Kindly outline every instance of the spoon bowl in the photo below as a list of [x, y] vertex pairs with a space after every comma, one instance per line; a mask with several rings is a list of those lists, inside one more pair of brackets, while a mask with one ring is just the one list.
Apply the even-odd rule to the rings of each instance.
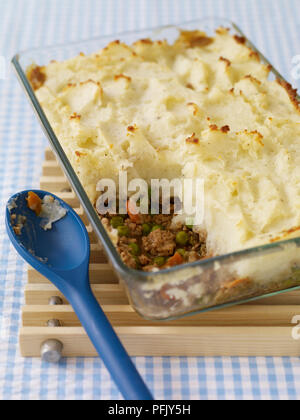
[[[62, 200], [52, 194], [41, 191], [33, 191], [42, 199], [47, 195], [59, 201], [61, 207], [63, 207], [67, 212], [66, 216], [54, 223], [51, 229], [47, 230], [43, 229], [41, 225], [41, 220], [27, 205], [26, 199], [28, 195], [29, 191], [25, 191], [13, 196], [10, 200], [6, 210], [6, 217], [8, 232], [11, 240], [16, 240], [19, 246], [23, 248], [25, 253], [29, 251], [35, 262], [42, 269], [48, 267], [52, 270], [56, 271], [63, 270], [73, 270], [80, 266], [89, 256], [89, 238], [87, 232], [78, 215]], [[17, 219], [19, 216], [27, 218], [19, 236], [13, 229], [11, 217], [14, 213]]]
[[[126, 400], [152, 400], [153, 398], [128, 355], [94, 296], [89, 283], [89, 268], [90, 246], [88, 233], [81, 219], [69, 205], [54, 195], [44, 191], [36, 190], [34, 192], [42, 199], [47, 195], [53, 197], [66, 212], [65, 216], [53, 224], [51, 230], [45, 230], [41, 225], [42, 219], [36, 215], [34, 211], [28, 208], [26, 199], [30, 191], [24, 191], [14, 195], [9, 201], [6, 208], [6, 226], [9, 237], [18, 253], [32, 266], [44, 276], [48, 278], [64, 295], [73, 308], [81, 323]], [[22, 225], [15, 228], [18, 221]]]

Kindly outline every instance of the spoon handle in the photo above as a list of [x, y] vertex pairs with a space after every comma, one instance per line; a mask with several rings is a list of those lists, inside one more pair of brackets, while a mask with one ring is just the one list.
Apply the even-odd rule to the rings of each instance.
[[152, 396], [128, 354], [119, 339], [93, 294], [89, 285], [79, 289], [71, 288], [64, 292], [66, 297], [72, 306], [86, 332], [111, 375], [126, 400], [153, 400]]

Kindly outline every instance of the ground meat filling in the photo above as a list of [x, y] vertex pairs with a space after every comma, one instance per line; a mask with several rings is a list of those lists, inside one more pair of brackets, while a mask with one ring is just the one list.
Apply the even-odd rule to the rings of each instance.
[[207, 257], [206, 242], [206, 235], [204, 232], [200, 234], [193, 231], [193, 227], [180, 224], [173, 225], [173, 219], [174, 215], [172, 205], [171, 208], [171, 214], [145, 215], [138, 214], [138, 215], [131, 214], [129, 210], [127, 215], [100, 215], [102, 222], [108, 230], [117, 229], [118, 233], [118, 240], [117, 249], [123, 261], [128, 267], [145, 271], [151, 271], [159, 269], [164, 269], [185, 263], [194, 262]]
[[147, 236], [142, 238], [143, 248], [147, 252], [152, 256], [158, 256], [167, 257], [173, 255], [176, 247], [175, 235], [172, 232], [159, 229], [152, 232]]

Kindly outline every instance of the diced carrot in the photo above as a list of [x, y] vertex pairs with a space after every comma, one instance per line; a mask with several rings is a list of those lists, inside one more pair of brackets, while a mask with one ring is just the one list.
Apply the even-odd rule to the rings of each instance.
[[168, 261], [166, 265], [167, 267], [171, 267], [179, 265], [183, 263], [184, 261], [183, 257], [177, 252], [168, 260]]
[[128, 215], [132, 222], [136, 223], [137, 224], [141, 224], [143, 221], [141, 215], [138, 213], [134, 203], [130, 200], [128, 200], [127, 203], [127, 211]]
[[31, 191], [28, 193], [28, 197], [26, 198], [28, 207], [33, 211], [35, 212], [37, 216], [41, 213], [42, 205], [42, 201], [38, 195]]

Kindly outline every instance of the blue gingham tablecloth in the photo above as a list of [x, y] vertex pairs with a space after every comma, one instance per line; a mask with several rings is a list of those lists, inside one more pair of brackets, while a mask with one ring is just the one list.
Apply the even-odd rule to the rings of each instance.
[[[283, 74], [296, 86], [300, 80], [300, 73], [292, 62], [293, 57], [300, 54], [300, 0], [42, 0], [0, 0], [0, 203], [1, 207], [0, 232], [0, 399], [117, 399], [121, 397], [100, 359], [68, 359], [57, 365], [48, 365], [37, 359], [24, 359], [19, 356], [18, 342], [21, 308], [24, 301], [24, 286], [26, 282], [26, 268], [9, 243], [4, 227], [3, 212], [6, 201], [11, 194], [23, 189], [38, 187], [39, 178], [46, 140], [9, 66], [10, 57], [17, 51], [50, 44], [69, 42], [96, 36], [191, 20], [208, 16], [227, 17], [238, 23], [245, 32]], [[157, 399], [300, 399], [300, 358], [164, 358], [141, 357], [135, 359], [138, 368]]]

